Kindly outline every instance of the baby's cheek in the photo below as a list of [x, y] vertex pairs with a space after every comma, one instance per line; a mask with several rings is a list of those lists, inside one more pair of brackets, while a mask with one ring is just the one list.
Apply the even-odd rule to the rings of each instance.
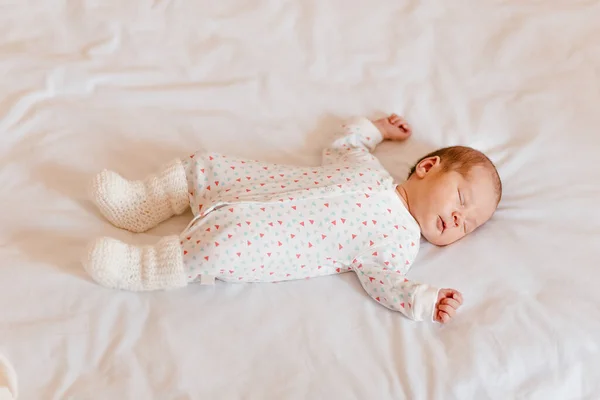
[[434, 232], [432, 233], [430, 229], [422, 229], [422, 236], [430, 243], [435, 245], [440, 246], [444, 245], [442, 239], [439, 234], [440, 233]]

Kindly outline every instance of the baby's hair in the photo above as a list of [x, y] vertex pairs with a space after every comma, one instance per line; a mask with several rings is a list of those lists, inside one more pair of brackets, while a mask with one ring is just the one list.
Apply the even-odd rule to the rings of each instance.
[[470, 147], [460, 146], [452, 146], [437, 150], [426, 155], [419, 160], [411, 169], [408, 178], [409, 178], [415, 173], [417, 165], [426, 158], [438, 156], [441, 162], [442, 171], [457, 171], [465, 177], [474, 166], [482, 166], [488, 170], [491, 174], [497, 196], [497, 203], [500, 202], [502, 195], [502, 183], [500, 177], [496, 168], [492, 161], [483, 153]]

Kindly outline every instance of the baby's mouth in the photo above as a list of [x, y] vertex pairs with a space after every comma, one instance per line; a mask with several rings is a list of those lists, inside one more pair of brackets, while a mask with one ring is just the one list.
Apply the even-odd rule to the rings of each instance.
[[442, 233], [445, 231], [446, 227], [446, 225], [442, 217], [440, 216], [437, 217], [439, 218], [438, 225], [439, 229], [441, 232]]

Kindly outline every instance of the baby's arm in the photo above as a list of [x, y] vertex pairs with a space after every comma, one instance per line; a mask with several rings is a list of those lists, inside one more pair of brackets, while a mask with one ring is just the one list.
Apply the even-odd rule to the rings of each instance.
[[323, 164], [341, 163], [348, 162], [369, 162], [376, 159], [370, 154], [382, 140], [403, 140], [409, 137], [411, 132], [410, 128], [404, 119], [393, 114], [391, 116], [374, 121], [371, 121], [365, 118], [357, 118], [342, 126], [337, 139], [327, 148], [323, 152]]
[[428, 320], [444, 323], [450, 321], [456, 310], [462, 302], [462, 297], [459, 292], [452, 289], [438, 289], [428, 285], [408, 280], [398, 268], [407, 261], [401, 252], [393, 253], [388, 249], [375, 249], [370, 255], [362, 257], [353, 264], [353, 268], [366, 292], [375, 300], [389, 309], [400, 312], [411, 320], [418, 321]]
[[392, 310], [400, 312], [410, 319], [416, 321], [431, 321], [435, 320], [434, 311], [438, 296], [438, 289], [416, 282], [408, 280], [402, 273], [388, 270], [386, 271], [379, 265], [368, 263], [363, 263], [358, 265], [355, 270], [364, 289], [371, 297], [384, 306]]

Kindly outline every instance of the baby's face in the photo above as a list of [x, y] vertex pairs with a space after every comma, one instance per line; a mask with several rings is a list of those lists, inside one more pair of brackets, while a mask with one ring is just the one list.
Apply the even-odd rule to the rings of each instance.
[[475, 167], [470, 170], [467, 178], [457, 171], [442, 171], [439, 162], [420, 175], [417, 183], [415, 192], [410, 205], [411, 212], [421, 227], [422, 234], [430, 243], [440, 246], [448, 245], [460, 239], [473, 231], [490, 219], [497, 206], [497, 199], [493, 181], [488, 171], [483, 167]]

